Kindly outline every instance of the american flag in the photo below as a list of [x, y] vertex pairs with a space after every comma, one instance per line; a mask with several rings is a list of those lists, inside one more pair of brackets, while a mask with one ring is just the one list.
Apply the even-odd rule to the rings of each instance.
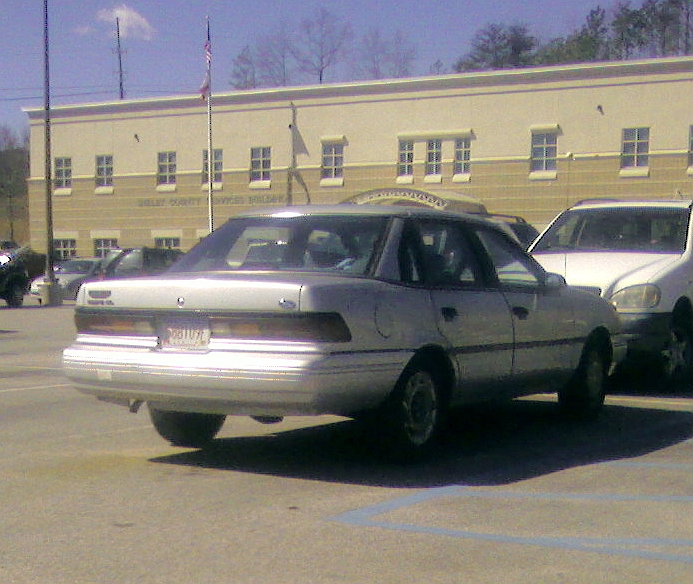
[[210, 31], [209, 20], [207, 20], [207, 39], [204, 45], [204, 49], [207, 68], [206, 69], [206, 73], [201, 86], [200, 85], [199, 92], [203, 101], [209, 97], [211, 90], [211, 63], [212, 59]]

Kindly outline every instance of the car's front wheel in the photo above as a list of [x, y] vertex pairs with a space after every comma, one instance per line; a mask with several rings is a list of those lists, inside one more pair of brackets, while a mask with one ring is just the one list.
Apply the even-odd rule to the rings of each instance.
[[561, 411], [570, 418], [589, 419], [596, 417], [602, 408], [605, 398], [607, 381], [605, 360], [596, 343], [590, 342], [584, 349], [580, 362], [569, 383], [558, 392], [558, 400]]
[[671, 326], [669, 344], [664, 356], [663, 366], [663, 370], [665, 381], [671, 385], [675, 385], [690, 381], [693, 374], [693, 333], [690, 327], [678, 321], [674, 321]]
[[407, 461], [420, 458], [428, 453], [439, 437], [443, 422], [445, 409], [441, 380], [432, 367], [428, 366], [424, 363], [419, 364], [413, 363], [404, 371], [392, 393], [384, 405], [378, 418], [380, 443], [389, 459]]
[[212, 441], [221, 428], [225, 420], [225, 416], [217, 414], [206, 414], [183, 412], [163, 411], [149, 405], [150, 418], [159, 435], [176, 446], [200, 448]]
[[10, 287], [8, 294], [6, 298], [7, 305], [12, 308], [18, 308], [23, 305], [24, 297], [24, 290], [23, 286], [18, 283], [13, 283]]

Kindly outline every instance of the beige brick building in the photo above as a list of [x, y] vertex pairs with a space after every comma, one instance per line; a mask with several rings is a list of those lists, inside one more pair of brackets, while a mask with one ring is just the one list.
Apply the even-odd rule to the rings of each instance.
[[[540, 228], [559, 211], [578, 200], [595, 197], [669, 198], [693, 195], [693, 58], [676, 58], [512, 70], [433, 77], [232, 92], [212, 96], [213, 177], [212, 218], [215, 226], [239, 211], [288, 203], [337, 203], [374, 188], [406, 188], [442, 194], [458, 192], [480, 199], [490, 211], [521, 215]], [[53, 232], [56, 248], [66, 254], [91, 255], [110, 246], [157, 245], [189, 248], [208, 231], [210, 211], [207, 180], [208, 109], [198, 96], [175, 97], [62, 106], [51, 109], [51, 152], [53, 160]], [[44, 110], [30, 108], [31, 140], [31, 174], [29, 182], [31, 244], [37, 249], [45, 249]]]

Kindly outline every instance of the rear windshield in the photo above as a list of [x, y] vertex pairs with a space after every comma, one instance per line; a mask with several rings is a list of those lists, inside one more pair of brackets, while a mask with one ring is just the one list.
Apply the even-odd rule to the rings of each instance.
[[366, 275], [374, 262], [380, 243], [383, 239], [388, 222], [387, 217], [357, 216], [270, 216], [253, 218], [234, 218], [215, 231], [196, 246], [171, 268], [171, 272], [297, 270], [320, 271], [339, 271], [359, 275]]
[[635, 208], [586, 209], [575, 209], [565, 212], [536, 243], [531, 252], [562, 252], [567, 250], [594, 251], [674, 253], [680, 254], [684, 251], [687, 237], [690, 209]]

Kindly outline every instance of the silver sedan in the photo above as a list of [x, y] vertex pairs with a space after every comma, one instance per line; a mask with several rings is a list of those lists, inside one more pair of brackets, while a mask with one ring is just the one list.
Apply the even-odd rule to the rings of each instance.
[[570, 288], [560, 276], [547, 274], [503, 229], [481, 218], [410, 207], [327, 206], [307, 206], [236, 216], [203, 240], [164, 274], [146, 279], [92, 282], [81, 286], [76, 305], [77, 338], [63, 353], [64, 371], [80, 391], [136, 410], [146, 402], [158, 433], [178, 446], [203, 446], [215, 437], [227, 415], [248, 415], [266, 423], [290, 415], [334, 414], [362, 418], [376, 434], [375, 444], [401, 459], [426, 454], [436, 442], [450, 408], [464, 403], [557, 391], [560, 408], [570, 415], [593, 417], [603, 405], [607, 375], [624, 353], [619, 320], [612, 306], [596, 296]]

